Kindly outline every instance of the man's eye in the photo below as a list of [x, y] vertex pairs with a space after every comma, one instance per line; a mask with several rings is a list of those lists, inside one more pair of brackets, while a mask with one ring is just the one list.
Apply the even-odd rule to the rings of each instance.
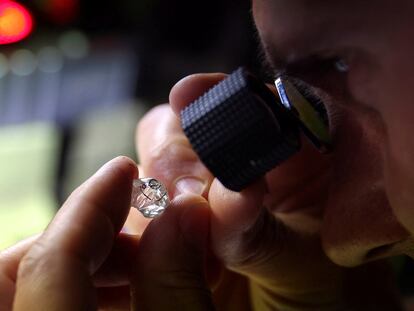
[[315, 77], [322, 76], [330, 74], [339, 73], [343, 74], [349, 72], [349, 67], [347, 62], [343, 58], [335, 57], [326, 58], [322, 58], [315, 56], [313, 56], [306, 59], [292, 63], [287, 66], [287, 70], [290, 74], [298, 76], [304, 76]]
[[337, 57], [327, 58], [311, 57], [304, 61], [289, 65], [287, 69], [287, 74], [298, 78], [309, 84], [322, 89], [332, 95], [342, 95], [347, 89], [347, 75], [350, 69], [348, 64], [344, 59]]
[[349, 70], [349, 64], [342, 58], [338, 58], [335, 62], [335, 67], [338, 72], [343, 73], [347, 73]]

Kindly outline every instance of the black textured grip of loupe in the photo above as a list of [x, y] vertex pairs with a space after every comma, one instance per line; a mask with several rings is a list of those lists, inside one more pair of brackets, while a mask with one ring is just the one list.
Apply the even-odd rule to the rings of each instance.
[[300, 147], [300, 143], [297, 124], [292, 119], [289, 112], [282, 106], [276, 96], [262, 83], [243, 68], [239, 68], [234, 72], [184, 109], [181, 113], [181, 125], [193, 148], [201, 160], [212, 173], [216, 177], [229, 189], [235, 191], [240, 191], [271, 169], [297, 152]]

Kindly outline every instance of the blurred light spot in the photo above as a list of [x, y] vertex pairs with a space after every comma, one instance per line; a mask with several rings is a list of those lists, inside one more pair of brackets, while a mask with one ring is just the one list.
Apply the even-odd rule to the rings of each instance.
[[13, 73], [20, 76], [26, 76], [32, 74], [35, 70], [37, 66], [37, 60], [35, 56], [31, 51], [23, 49], [20, 49], [13, 53], [10, 58], [10, 68]]
[[90, 45], [87, 37], [82, 33], [78, 31], [70, 31], [61, 35], [58, 41], [58, 45], [66, 57], [73, 59], [80, 59], [86, 57], [89, 53]]
[[50, 73], [54, 73], [59, 71], [62, 69], [63, 65], [63, 57], [62, 53], [58, 48], [54, 47], [43, 47], [38, 53], [38, 65], [40, 70], [44, 72]]
[[80, 5], [79, 0], [50, 0], [45, 3], [47, 13], [54, 22], [60, 25], [64, 25], [69, 23], [73, 21], [77, 17], [79, 13], [79, 7]]
[[0, 44], [8, 44], [20, 41], [29, 35], [33, 28], [33, 20], [31, 15], [27, 9], [21, 5], [15, 2], [7, 0], [0, 0]]
[[0, 79], [7, 75], [7, 74], [9, 70], [9, 63], [7, 57], [3, 54], [0, 53]]

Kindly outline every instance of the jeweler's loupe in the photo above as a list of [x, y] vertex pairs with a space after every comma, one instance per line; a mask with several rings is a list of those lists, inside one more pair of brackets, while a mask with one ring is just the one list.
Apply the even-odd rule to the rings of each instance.
[[274, 167], [288, 159], [300, 150], [301, 142], [300, 133], [304, 134], [322, 153], [329, 151], [331, 143], [327, 118], [325, 108], [315, 96], [309, 92], [304, 87], [285, 77], [278, 78], [275, 82], [278, 95], [274, 93], [263, 83], [243, 68], [239, 68], [234, 72], [184, 109], [181, 113], [181, 125], [193, 148], [201, 160], [212, 173], [225, 186], [234, 191], [240, 191]]

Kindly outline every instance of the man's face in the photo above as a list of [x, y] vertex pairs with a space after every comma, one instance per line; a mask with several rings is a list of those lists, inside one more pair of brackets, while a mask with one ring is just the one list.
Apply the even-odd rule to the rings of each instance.
[[337, 263], [350, 266], [381, 257], [404, 253], [414, 256], [414, 244], [408, 232], [414, 233], [414, 138], [414, 31], [414, 2], [409, 0], [336, 1], [320, 0], [253, 0], [253, 12], [257, 27], [270, 63], [276, 68], [280, 68], [318, 88], [327, 95], [325, 101], [330, 119], [332, 134], [334, 138], [333, 173], [334, 182], [330, 190], [322, 228], [322, 240], [327, 254]]

